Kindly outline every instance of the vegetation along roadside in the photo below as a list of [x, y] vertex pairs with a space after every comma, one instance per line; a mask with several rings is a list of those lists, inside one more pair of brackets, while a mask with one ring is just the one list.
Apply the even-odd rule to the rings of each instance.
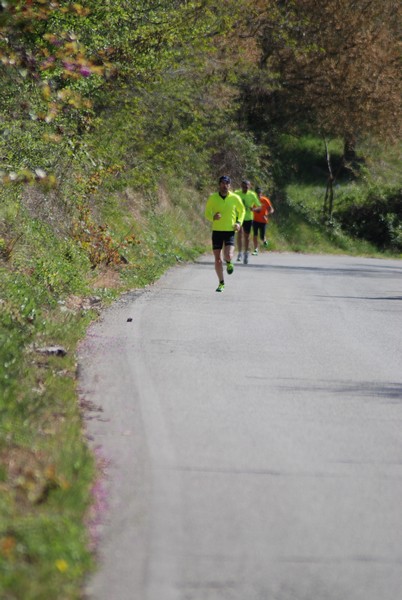
[[129, 7], [124, 1], [76, 3], [38, 0], [0, 2], [0, 180], [0, 596], [8, 600], [79, 599], [84, 578], [95, 565], [92, 531], [93, 510], [100, 507], [97, 458], [88, 450], [83, 429], [82, 409], [77, 400], [75, 350], [89, 323], [123, 291], [152, 283], [170, 266], [192, 259], [209, 248], [209, 229], [203, 218], [204, 202], [219, 173], [228, 172], [237, 183], [245, 176], [270, 194], [276, 209], [270, 228], [271, 249], [278, 251], [335, 252], [402, 257], [402, 215], [400, 153], [400, 85], [397, 34], [401, 8], [399, 2], [345, 2], [316, 2], [309, 0], [288, 3], [266, 0], [172, 2], [145, 0]]

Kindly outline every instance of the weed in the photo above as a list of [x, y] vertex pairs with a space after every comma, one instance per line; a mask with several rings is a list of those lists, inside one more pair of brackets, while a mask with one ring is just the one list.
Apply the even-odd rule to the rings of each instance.
[[106, 265], [117, 265], [128, 262], [123, 253], [129, 244], [138, 243], [134, 235], [128, 235], [121, 241], [116, 241], [113, 237], [107, 226], [94, 223], [91, 214], [90, 208], [82, 202], [78, 207], [78, 218], [73, 221], [71, 232], [72, 238], [77, 241], [78, 245], [87, 255], [93, 268], [103, 264]]
[[22, 238], [22, 234], [20, 234], [10, 238], [0, 238], [0, 258], [2, 258], [6, 261], [10, 260], [13, 251], [18, 241]]

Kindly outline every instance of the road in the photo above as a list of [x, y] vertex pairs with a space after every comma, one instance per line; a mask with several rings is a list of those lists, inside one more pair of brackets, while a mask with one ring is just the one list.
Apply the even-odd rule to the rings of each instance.
[[87, 584], [86, 593], [91, 600], [397, 600], [402, 597], [402, 261], [340, 256], [263, 253], [246, 265], [237, 265], [222, 294], [217, 294], [212, 255], [170, 270], [156, 285], [124, 295], [91, 326], [79, 352], [79, 377], [81, 400], [87, 406], [86, 425], [91, 444], [106, 463], [107, 510], [103, 515], [99, 569]]

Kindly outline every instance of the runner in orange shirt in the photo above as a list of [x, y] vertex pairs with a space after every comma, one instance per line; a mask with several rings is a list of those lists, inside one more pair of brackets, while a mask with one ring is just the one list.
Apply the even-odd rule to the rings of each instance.
[[253, 238], [254, 250], [252, 253], [254, 256], [258, 254], [258, 234], [265, 248], [268, 247], [268, 243], [266, 239], [266, 226], [269, 221], [269, 215], [273, 214], [274, 209], [269, 198], [262, 195], [262, 189], [258, 186], [255, 190], [262, 206], [253, 208]]

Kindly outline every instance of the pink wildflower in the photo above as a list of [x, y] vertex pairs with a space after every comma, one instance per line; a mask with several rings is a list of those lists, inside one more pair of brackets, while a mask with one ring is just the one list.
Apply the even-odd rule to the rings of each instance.
[[91, 70], [86, 66], [82, 66], [79, 71], [82, 76], [85, 77], [89, 77], [91, 74]]

